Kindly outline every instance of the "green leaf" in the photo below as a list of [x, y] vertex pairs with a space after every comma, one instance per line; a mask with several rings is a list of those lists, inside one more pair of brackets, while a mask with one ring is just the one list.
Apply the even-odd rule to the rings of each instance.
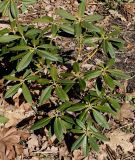
[[32, 103], [32, 97], [30, 92], [26, 84], [24, 83], [23, 82], [22, 88], [22, 92], [25, 99], [28, 103]]
[[102, 17], [104, 16], [102, 16], [98, 14], [92, 14], [94, 15], [89, 15], [85, 17], [85, 21], [89, 22], [93, 22], [98, 21], [104, 18]]
[[39, 76], [35, 75], [30, 75], [26, 77], [26, 80], [34, 81], [39, 80]]
[[15, 35], [4, 35], [0, 37], [0, 43], [6, 43], [11, 42], [17, 39], [20, 39], [22, 37]]
[[78, 62], [74, 62], [73, 65], [73, 71], [76, 73], [80, 72], [80, 67]]
[[32, 60], [33, 55], [33, 51], [32, 51], [28, 53], [21, 59], [21, 60], [17, 66], [17, 71], [19, 72], [26, 68], [30, 63]]
[[79, 84], [80, 88], [82, 91], [85, 90], [86, 86], [86, 82], [82, 79], [79, 79]]
[[115, 58], [115, 51], [111, 43], [109, 42], [107, 42], [107, 49], [111, 57], [111, 58]]
[[84, 134], [78, 138], [73, 144], [71, 150], [72, 151], [79, 148], [82, 144], [83, 142], [83, 140], [85, 136], [85, 134]]
[[93, 137], [89, 137], [89, 142], [93, 150], [97, 152], [99, 151], [99, 147], [97, 143], [95, 138]]
[[11, 14], [13, 18], [17, 18], [18, 16], [18, 11], [16, 3], [12, 0], [10, 1], [11, 3], [11, 9], [10, 7]]
[[33, 125], [32, 124], [31, 130], [36, 130], [41, 128], [47, 125], [51, 120], [51, 118], [49, 117], [45, 118], [44, 118], [38, 121]]
[[82, 17], [84, 16], [85, 8], [85, 4], [84, 0], [80, 3], [79, 7], [78, 11], [79, 9], [79, 16]]
[[69, 99], [67, 93], [62, 89], [63, 88], [59, 86], [57, 87], [56, 88], [56, 92], [57, 96], [61, 99], [61, 101], [65, 102], [63, 101], [68, 101]]
[[89, 152], [88, 141], [88, 137], [86, 135], [83, 139], [82, 146], [83, 153], [85, 157], [87, 156]]
[[24, 45], [21, 45], [17, 46], [9, 48], [10, 51], [25, 51], [31, 49], [31, 47]]
[[58, 107], [58, 110], [63, 111], [70, 107], [71, 106], [71, 102], [65, 101], [67, 102], [65, 102]]
[[93, 70], [95, 71], [90, 71], [85, 74], [84, 77], [85, 80], [89, 80], [95, 78], [96, 78], [101, 75], [102, 71], [100, 70]]
[[45, 51], [39, 50], [37, 51], [39, 52], [37, 52], [39, 56], [44, 57], [49, 60], [52, 61], [60, 61], [61, 62], [62, 61], [61, 57], [58, 56], [58, 55], [50, 53], [50, 52], [43, 50]]
[[82, 30], [81, 23], [76, 23], [75, 25], [74, 23], [74, 28], [76, 37], [80, 37], [82, 33]]
[[121, 110], [120, 109], [120, 105], [118, 100], [117, 99], [109, 98], [109, 101], [112, 107], [117, 111]]
[[43, 103], [50, 98], [52, 90], [52, 86], [48, 86], [47, 88], [43, 90], [40, 98], [39, 105], [45, 104]]
[[115, 88], [115, 84], [112, 78], [107, 74], [106, 73], [103, 77], [105, 82], [109, 87], [109, 88], [113, 90]]
[[53, 22], [53, 18], [48, 16], [43, 16], [43, 17], [35, 19], [33, 22], [38, 23], [48, 23]]
[[129, 75], [124, 73], [123, 71], [116, 69], [109, 69], [108, 72], [110, 72], [112, 76], [113, 76], [120, 79], [129, 79], [131, 77]]
[[62, 119], [67, 122], [73, 124], [75, 124], [74, 120], [70, 117], [65, 115], [60, 117], [62, 118]]
[[4, 124], [8, 122], [8, 118], [5, 117], [0, 115], [0, 123], [3, 123]]
[[101, 105], [96, 106], [95, 108], [100, 111], [102, 112], [111, 113], [113, 115], [115, 115], [115, 113], [113, 109], [112, 109], [108, 103], [107, 104]]
[[55, 37], [58, 31], [58, 26], [56, 24], [52, 24], [51, 29], [52, 36]]
[[97, 123], [101, 126], [107, 129], [109, 129], [109, 126], [106, 120], [103, 115], [99, 112], [95, 110], [93, 110], [93, 115]]
[[80, 128], [85, 129], [87, 127], [85, 125], [81, 120], [77, 119], [76, 118], [76, 122]]
[[75, 112], [76, 111], [80, 111], [84, 109], [86, 109], [86, 104], [80, 103], [73, 105], [66, 110], [68, 111]]
[[108, 68], [112, 67], [115, 63], [115, 59], [113, 58], [109, 60], [108, 61], [106, 65], [107, 69]]
[[76, 133], [79, 134], [84, 133], [84, 131], [79, 129], [72, 129], [71, 131], [72, 133]]
[[103, 40], [102, 44], [103, 50], [105, 53], [108, 53], [108, 41], [107, 40]]
[[20, 81], [20, 79], [14, 76], [8, 75], [3, 77], [5, 78], [3, 79], [14, 81]]
[[74, 28], [72, 25], [63, 24], [65, 25], [61, 25], [60, 28], [67, 33], [72, 34], [70, 35], [74, 35], [74, 31], [75, 33]]
[[54, 132], [56, 136], [59, 141], [62, 141], [64, 137], [63, 134], [63, 130], [61, 120], [58, 116], [58, 118], [55, 118], [54, 125]]
[[52, 66], [50, 72], [51, 78], [52, 76], [53, 81], [57, 81], [58, 77], [57, 71], [56, 67]]
[[56, 13], [63, 18], [71, 20], [76, 20], [76, 19], [73, 15], [62, 9], [57, 9]]
[[49, 84], [50, 82], [48, 79], [44, 78], [40, 78], [36, 81], [40, 84], [43, 85]]
[[97, 132], [93, 132], [93, 136], [94, 135], [96, 139], [103, 141], [108, 141], [108, 139], [105, 135], [101, 135], [103, 134]]
[[21, 85], [22, 84], [17, 84], [13, 86], [8, 89], [5, 95], [5, 98], [7, 98], [11, 97], [17, 92]]

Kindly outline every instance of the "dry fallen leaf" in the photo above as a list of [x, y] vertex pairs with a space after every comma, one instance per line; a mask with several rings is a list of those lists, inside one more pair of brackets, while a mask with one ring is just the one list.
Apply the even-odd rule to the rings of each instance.
[[36, 147], [39, 145], [38, 139], [36, 135], [32, 134], [29, 138], [28, 143], [27, 141], [28, 147], [29, 149], [33, 151], [35, 148]]
[[[22, 154], [23, 150], [22, 151], [22, 147], [19, 143], [21, 138], [22, 133], [24, 135], [25, 133], [17, 130], [16, 128], [9, 128], [11, 129], [5, 128], [0, 128], [0, 143], [2, 147], [0, 147], [0, 149], [1, 159], [4, 160], [9, 159], [7, 160], [15, 159], [16, 154], [18, 155]], [[27, 138], [26, 136], [25, 138]]]
[[84, 157], [81, 150], [77, 149], [79, 150], [74, 150], [73, 155], [73, 156], [72, 160], [82, 160]]
[[108, 137], [110, 138], [110, 141], [104, 143], [107, 144], [108, 144], [112, 150], [116, 151], [117, 147], [117, 146], [121, 146], [125, 152], [125, 153], [128, 152], [133, 152], [133, 145], [130, 141], [130, 138], [134, 136], [132, 133], [127, 133], [123, 132], [120, 130], [116, 130], [111, 133], [108, 133]]
[[120, 111], [118, 112], [117, 117], [120, 121], [123, 121], [125, 119], [123, 118], [130, 119], [128, 118], [135, 119], [133, 111], [135, 111], [135, 107], [132, 106], [128, 103], [124, 103], [121, 107]]

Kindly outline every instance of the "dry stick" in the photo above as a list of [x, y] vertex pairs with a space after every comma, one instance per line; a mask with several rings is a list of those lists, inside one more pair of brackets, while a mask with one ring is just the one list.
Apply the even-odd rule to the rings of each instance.
[[82, 35], [80, 35], [79, 40], [78, 44], [79, 43], [78, 51], [79, 49], [76, 61], [78, 61], [81, 55], [82, 49]]
[[94, 56], [98, 51], [102, 43], [102, 41], [96, 49], [93, 49], [95, 50], [91, 52], [88, 56], [88, 57], [84, 59], [83, 63], [85, 63], [89, 60], [94, 57]]

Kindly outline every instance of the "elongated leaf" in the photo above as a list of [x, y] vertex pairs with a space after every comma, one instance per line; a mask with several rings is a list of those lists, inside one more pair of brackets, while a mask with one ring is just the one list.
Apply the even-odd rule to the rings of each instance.
[[82, 91], [85, 90], [86, 86], [86, 82], [82, 79], [79, 79], [79, 84], [80, 88]]
[[14, 76], [8, 75], [3, 77], [5, 78], [3, 79], [14, 81], [20, 81], [20, 79]]
[[129, 75], [124, 73], [123, 71], [116, 69], [110, 69], [108, 70], [111, 74], [111, 75], [117, 78], [122, 79], [129, 79], [131, 77]]
[[67, 102], [65, 102], [57, 108], [59, 109], [57, 110], [63, 111], [67, 109], [67, 108], [71, 106], [71, 102], [65, 101]]
[[31, 49], [31, 47], [23, 45], [18, 45], [20, 46], [16, 46], [8, 49], [11, 51], [22, 51], [25, 50], [23, 51]]
[[79, 6], [79, 16], [82, 17], [84, 16], [85, 8], [85, 3], [86, 2], [82, 1]]
[[55, 12], [63, 18], [71, 20], [76, 20], [76, 19], [73, 15], [62, 9], [59, 9]]
[[99, 147], [97, 143], [95, 138], [93, 137], [89, 137], [89, 142], [93, 150], [97, 152], [99, 151]]
[[57, 96], [61, 99], [61, 101], [65, 102], [63, 101], [68, 101], [69, 99], [67, 93], [62, 89], [63, 88], [59, 86], [57, 87], [56, 88], [56, 92]]
[[112, 78], [107, 74], [104, 75], [104, 80], [107, 85], [108, 85], [110, 89], [114, 89], [115, 85], [115, 84]]
[[106, 120], [103, 115], [99, 112], [95, 110], [93, 110], [93, 114], [96, 121], [99, 125], [107, 129], [109, 129], [109, 126]]
[[38, 23], [36, 22], [41, 23], [48, 23], [53, 22], [53, 18], [48, 16], [43, 16], [43, 17], [35, 19], [33, 22]]
[[50, 72], [51, 78], [52, 76], [53, 81], [57, 81], [58, 77], [57, 71], [56, 67], [52, 66]]
[[21, 60], [17, 66], [17, 71], [19, 72], [26, 68], [30, 63], [32, 59], [33, 55], [33, 54], [34, 53], [30, 52], [26, 54]]
[[13, 86], [8, 89], [5, 95], [5, 98], [8, 98], [13, 96], [18, 90], [21, 85], [22, 84], [17, 84]]
[[5, 117], [0, 115], [0, 123], [3, 123], [4, 124], [8, 122], [8, 118]]
[[111, 58], [115, 58], [115, 51], [111, 43], [109, 42], [107, 42], [107, 49], [111, 57]]
[[38, 50], [38, 55], [42, 57], [44, 57], [49, 60], [52, 61], [60, 61], [61, 63], [62, 60], [58, 55], [47, 52], [49, 51]]
[[102, 71], [100, 70], [93, 70], [95, 71], [90, 71], [85, 74], [84, 78], [85, 80], [89, 80], [97, 77], [101, 75]]
[[96, 139], [103, 141], [108, 141], [108, 138], [104, 135], [98, 132], [93, 132], [94, 135]]
[[0, 37], [0, 43], [7, 43], [13, 41], [17, 39], [20, 39], [22, 37], [15, 35], [4, 35]]
[[11, 14], [13, 18], [17, 18], [18, 16], [18, 11], [16, 3], [12, 0], [10, 1], [11, 3], [11, 9], [10, 7]]
[[22, 92], [25, 99], [28, 103], [32, 103], [32, 97], [30, 92], [28, 88], [25, 83], [23, 83], [22, 88]]
[[61, 120], [60, 118], [55, 118], [54, 125], [54, 132], [56, 136], [59, 141], [62, 141], [64, 137], [63, 134], [63, 130]]
[[102, 45], [104, 53], [108, 53], [108, 41], [107, 40], [103, 40]]
[[31, 81], [35, 81], [39, 79], [39, 76], [35, 75], [30, 75], [26, 77], [26, 79]]
[[88, 139], [88, 137], [86, 135], [83, 139], [82, 146], [82, 148], [84, 156], [87, 156], [89, 152]]
[[63, 31], [72, 35], [74, 35], [74, 31], [75, 33], [74, 28], [74, 27], [70, 25], [64, 24], [66, 25], [62, 25], [60, 26]]
[[79, 148], [82, 144], [83, 140], [85, 136], [85, 134], [84, 134], [78, 138], [73, 144], [71, 150], [72, 151]]
[[102, 112], [108, 113], [112, 113], [110, 114], [115, 115], [115, 111], [111, 108], [109, 104], [104, 104], [103, 106], [99, 105], [95, 107], [96, 109]]
[[102, 16], [97, 14], [92, 14], [94, 15], [90, 15], [85, 17], [85, 21], [90, 22], [98, 21], [102, 19], [103, 17]]
[[83, 130], [79, 129], [72, 129], [71, 131], [72, 133], [83, 134], [85, 132]]
[[117, 99], [109, 98], [109, 101], [112, 107], [117, 111], [121, 110], [120, 109], [120, 105], [118, 100]]
[[115, 59], [113, 58], [109, 60], [108, 61], [106, 66], [108, 67], [108, 68], [113, 66], [115, 62]]
[[73, 105], [66, 110], [68, 111], [75, 112], [76, 111], [80, 111], [86, 108], [86, 104], [80, 103]]
[[40, 98], [39, 105], [41, 105], [47, 100], [50, 98], [52, 90], [52, 86], [48, 86], [45, 90], [43, 90]]
[[74, 120], [70, 117], [65, 115], [60, 117], [62, 118], [62, 119], [67, 122], [73, 124], [75, 124]]
[[51, 120], [51, 118], [49, 117], [45, 118], [44, 118], [35, 123], [31, 128], [31, 130], [36, 130], [41, 128], [47, 125]]
[[73, 70], [76, 74], [77, 73], [80, 71], [80, 67], [78, 62], [74, 62], [73, 66]]
[[82, 32], [82, 30], [81, 23], [76, 23], [75, 25], [74, 23], [74, 28], [76, 37], [80, 37]]
[[51, 83], [50, 82], [48, 79], [44, 78], [41, 78], [37, 79], [37, 81], [38, 83], [43, 85]]
[[81, 127], [83, 129], [87, 128], [86, 127], [85, 125], [81, 120], [77, 119], [76, 122], [80, 128]]

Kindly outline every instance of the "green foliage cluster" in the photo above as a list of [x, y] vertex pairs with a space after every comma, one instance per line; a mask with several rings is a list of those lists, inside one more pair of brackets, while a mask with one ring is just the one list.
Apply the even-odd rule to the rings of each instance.
[[[76, 139], [71, 148], [73, 150], [82, 147], [84, 155], [87, 156], [91, 149], [98, 151], [99, 149], [98, 142], [106, 140], [108, 139], [100, 132], [101, 128], [108, 129], [110, 128], [105, 115], [110, 115], [115, 116], [116, 112], [120, 109], [120, 95], [116, 89], [121, 86], [120, 80], [129, 78], [129, 76], [125, 74], [120, 70], [114, 68], [115, 60], [115, 51], [122, 48], [123, 44], [122, 40], [118, 38], [119, 28], [115, 26], [110, 32], [106, 32], [103, 28], [95, 25], [97, 21], [102, 20], [102, 16], [97, 14], [91, 15], [85, 15], [85, 2], [82, 0], [79, 6], [78, 11], [75, 16], [62, 9], [58, 9], [56, 12], [61, 17], [58, 21], [51, 17], [45, 16], [34, 20], [34, 23], [44, 23], [48, 25], [42, 29], [37, 28], [32, 25], [24, 26], [15, 22], [18, 15], [17, 4], [12, 0], [5, 0], [0, 3], [1, 8], [0, 11], [5, 15], [8, 11], [11, 22], [10, 28], [7, 28], [0, 30], [0, 52], [1, 62], [5, 60], [9, 60], [11, 73], [4, 76], [6, 82], [7, 88], [5, 95], [5, 98], [10, 98], [18, 92], [18, 90], [21, 90], [24, 100], [31, 104], [31, 106], [37, 109], [37, 115], [39, 115], [38, 109], [45, 108], [44, 117], [33, 124], [30, 130], [36, 130], [46, 126], [50, 134], [55, 134], [58, 140], [62, 141], [66, 135], [70, 135]], [[76, 44], [76, 51], [70, 58], [66, 55], [62, 53], [60, 46], [56, 45], [55, 42], [57, 37], [65, 35], [71, 38]], [[105, 62], [100, 64], [95, 64], [94, 68], [89, 70], [85, 70], [82, 65], [86, 63], [90, 64], [93, 57], [99, 51], [106, 56]], [[86, 46], [92, 47], [92, 52], [90, 53], [86, 50]], [[5, 8], [8, 4], [9, 11]], [[88, 83], [92, 83], [91, 87], [89, 87]], [[37, 92], [38, 89], [39, 95]]]

